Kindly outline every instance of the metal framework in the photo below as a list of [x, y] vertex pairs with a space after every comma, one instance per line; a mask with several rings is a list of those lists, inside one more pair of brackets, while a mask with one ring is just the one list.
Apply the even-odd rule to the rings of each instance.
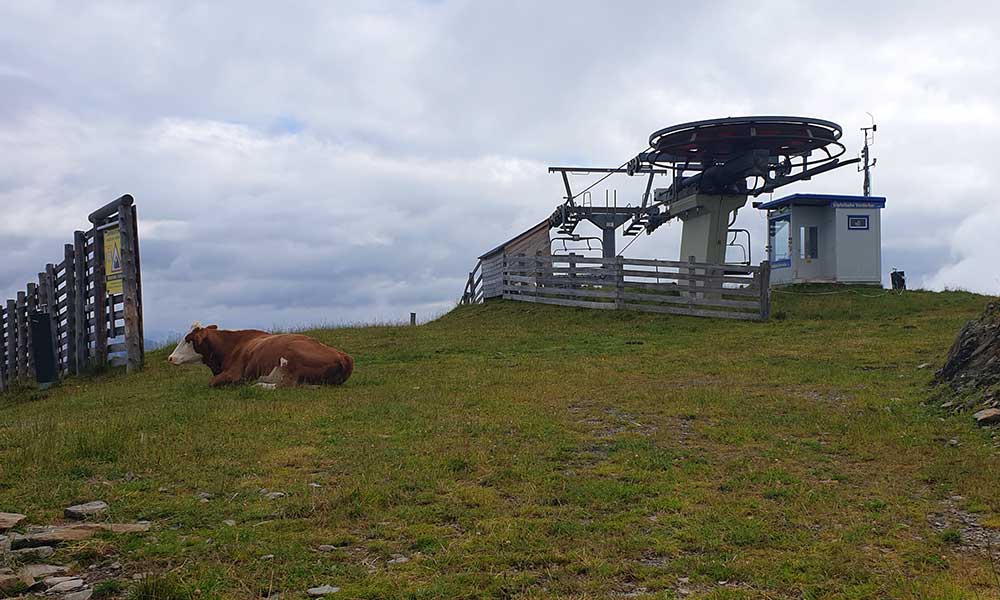
[[[723, 247], [729, 244], [728, 235], [737, 210], [745, 204], [748, 196], [756, 196], [843, 166], [857, 163], [860, 159], [840, 160], [846, 150], [841, 142], [842, 128], [835, 123], [819, 119], [787, 116], [753, 116], [696, 121], [664, 128], [651, 134], [647, 148], [619, 167], [609, 168], [554, 166], [548, 172], [561, 174], [566, 193], [564, 201], [549, 218], [550, 225], [565, 235], [572, 235], [580, 222], [589, 221], [603, 231], [603, 254], [606, 258], [616, 256], [615, 231], [624, 225], [624, 236], [635, 236], [643, 232], [649, 234], [671, 219], [678, 218], [685, 221], [724, 211], [709, 227], [721, 234]], [[602, 207], [577, 201], [595, 186], [615, 174], [646, 177], [646, 188], [637, 206], [606, 205]], [[603, 176], [582, 191], [574, 193], [568, 174], [599, 174]], [[653, 188], [655, 176], [668, 176], [672, 179], [666, 188]], [[705, 199], [710, 196], [719, 198], [714, 204]]]

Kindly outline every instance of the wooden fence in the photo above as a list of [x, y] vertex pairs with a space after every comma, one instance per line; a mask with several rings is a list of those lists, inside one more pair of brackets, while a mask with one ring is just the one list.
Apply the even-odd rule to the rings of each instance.
[[479, 260], [473, 270], [469, 274], [465, 289], [459, 304], [472, 304], [484, 302], [484, 290], [483, 283], [484, 273], [482, 260]]
[[[88, 231], [75, 231], [72, 244], [64, 245], [63, 261], [47, 264], [37, 278], [0, 308], [0, 391], [6, 390], [17, 380], [27, 381], [35, 377], [34, 350], [36, 344], [52, 344], [58, 372], [63, 375], [80, 373], [101, 365], [126, 366], [129, 373], [142, 368], [144, 352], [140, 264], [136, 210], [131, 195], [125, 195], [89, 215], [91, 227]], [[28, 322], [35, 311], [49, 315], [52, 339], [34, 340]]]
[[[766, 320], [769, 316], [770, 305], [769, 288], [770, 266], [766, 261], [759, 266], [718, 265], [711, 264], [617, 257], [609, 259], [566, 256], [505, 257], [502, 279], [502, 297], [509, 300], [597, 309], [628, 310], [748, 320]], [[474, 288], [470, 297], [477, 298]]]

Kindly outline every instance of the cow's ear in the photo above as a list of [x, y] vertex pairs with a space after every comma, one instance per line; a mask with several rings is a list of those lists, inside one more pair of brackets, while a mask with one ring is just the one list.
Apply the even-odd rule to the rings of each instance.
[[216, 325], [208, 325], [210, 326], [206, 326], [205, 329], [218, 329], [218, 326]]

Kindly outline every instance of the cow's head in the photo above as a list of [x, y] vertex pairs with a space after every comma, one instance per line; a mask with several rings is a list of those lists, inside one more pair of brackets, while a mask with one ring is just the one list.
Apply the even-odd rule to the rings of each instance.
[[178, 344], [167, 360], [172, 364], [178, 365], [203, 362], [203, 355], [197, 350], [201, 346], [207, 331], [217, 329], [217, 325], [211, 325], [206, 327], [202, 327], [199, 322], [195, 322], [188, 333]]

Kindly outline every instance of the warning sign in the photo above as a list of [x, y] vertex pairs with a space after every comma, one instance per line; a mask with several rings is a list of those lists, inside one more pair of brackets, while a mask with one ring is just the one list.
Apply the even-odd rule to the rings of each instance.
[[107, 293], [110, 295], [123, 293], [123, 273], [121, 253], [120, 232], [116, 227], [115, 229], [109, 229], [104, 232], [104, 254], [105, 264], [106, 286]]

